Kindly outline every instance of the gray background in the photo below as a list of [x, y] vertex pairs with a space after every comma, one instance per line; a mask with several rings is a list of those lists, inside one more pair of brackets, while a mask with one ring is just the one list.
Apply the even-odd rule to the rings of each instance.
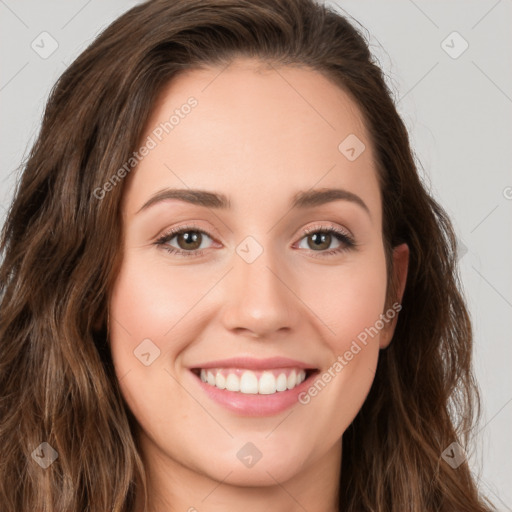
[[[453, 220], [461, 245], [460, 270], [475, 329], [475, 369], [482, 392], [484, 409], [475, 449], [469, 456], [471, 466], [483, 491], [495, 501], [499, 510], [512, 510], [512, 439], [509, 428], [512, 423], [511, 346], [512, 310], [511, 230], [512, 188], [511, 162], [512, 124], [511, 0], [497, 0], [428, 2], [424, 0], [372, 1], [351, 1], [328, 2], [349, 13], [368, 30], [374, 52], [386, 72], [397, 99], [399, 110], [408, 128], [423, 177], [432, 193], [445, 207]], [[13, 194], [17, 168], [27, 154], [38, 130], [44, 105], [53, 84], [67, 66], [106, 25], [138, 2], [123, 0], [0, 0], [0, 173], [0, 216], [2, 221]], [[51, 55], [52, 45], [59, 45]]]

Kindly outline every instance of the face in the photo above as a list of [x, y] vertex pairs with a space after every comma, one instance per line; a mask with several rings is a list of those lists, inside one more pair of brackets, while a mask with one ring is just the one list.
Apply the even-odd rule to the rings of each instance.
[[[346, 93], [319, 73], [303, 68], [268, 69], [250, 59], [234, 61], [227, 69], [214, 68], [190, 71], [177, 77], [161, 95], [143, 137], [140, 163], [126, 179], [122, 205], [124, 241], [122, 266], [110, 298], [110, 340], [115, 369], [125, 399], [138, 422], [144, 455], [166, 467], [177, 465], [205, 478], [251, 486], [285, 481], [326, 460], [340, 462], [342, 435], [361, 407], [372, 383], [380, 349], [389, 342], [398, 311], [385, 311], [386, 265], [382, 234], [382, 206], [371, 144], [359, 110]], [[395, 267], [404, 269], [397, 251]]]

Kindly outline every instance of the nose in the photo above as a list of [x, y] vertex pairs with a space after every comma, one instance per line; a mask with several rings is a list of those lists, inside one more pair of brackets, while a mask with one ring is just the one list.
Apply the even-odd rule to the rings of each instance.
[[224, 304], [223, 320], [225, 328], [237, 334], [244, 334], [251, 337], [266, 338], [274, 337], [278, 332], [282, 334], [295, 328], [300, 316], [300, 301], [293, 291], [294, 285], [292, 273], [276, 260], [271, 251], [266, 250], [254, 261], [249, 263], [235, 253], [234, 258], [234, 267], [226, 278], [225, 289], [226, 298]]

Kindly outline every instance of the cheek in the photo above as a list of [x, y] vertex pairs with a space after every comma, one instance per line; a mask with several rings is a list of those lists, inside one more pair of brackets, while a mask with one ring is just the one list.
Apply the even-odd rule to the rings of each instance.
[[159, 263], [128, 254], [125, 258], [110, 299], [112, 354], [121, 361], [122, 357], [128, 355], [127, 364], [131, 364], [134, 350], [144, 339], [149, 339], [164, 353], [171, 357], [182, 349], [179, 337], [173, 335], [173, 331], [178, 331], [188, 321], [187, 314], [205, 293], [198, 288], [196, 280], [190, 270], [175, 269], [167, 269]]
[[387, 283], [385, 258], [383, 251], [376, 251], [363, 257], [356, 257], [346, 263], [332, 268], [316, 268], [308, 273], [306, 278], [298, 279], [300, 297], [323, 325], [324, 340], [335, 354], [341, 354], [350, 347], [352, 341], [358, 338], [364, 338], [364, 333], [378, 321], [384, 309]]
[[[361, 408], [373, 382], [378, 359], [380, 335], [385, 324], [382, 319], [386, 290], [386, 268], [384, 254], [376, 252], [370, 259], [360, 260], [352, 266], [342, 266], [331, 272], [327, 280], [321, 268], [315, 281], [314, 276], [302, 282], [301, 295], [311, 310], [315, 312], [324, 326], [324, 342], [327, 346], [330, 356], [320, 374], [300, 398], [300, 403], [307, 409], [311, 410], [315, 409], [322, 414], [308, 414], [312, 431], [324, 431], [326, 423], [332, 427], [325, 436], [324, 443], [332, 443], [344, 432]], [[322, 283], [326, 283], [322, 288], [318, 287]]]
[[139, 419], [144, 418], [148, 410], [158, 411], [158, 402], [157, 397], [168, 396], [174, 383], [167, 372], [172, 371], [172, 365], [184, 347], [187, 338], [183, 334], [183, 328], [187, 326], [187, 313], [199, 299], [198, 290], [191, 286], [186, 272], [168, 271], [150, 261], [138, 258], [136, 253], [127, 252], [110, 298], [110, 346], [116, 374], [125, 397], [131, 409]]
[[[146, 331], [145, 335], [149, 334], [148, 330], [159, 337], [172, 327], [171, 322], [175, 313], [176, 308], [180, 309], [180, 304], [189, 303], [188, 296], [193, 299], [193, 291], [176, 281], [180, 274], [174, 271], [172, 278], [169, 272], [156, 272], [150, 263], [127, 256], [115, 285], [111, 298], [111, 313], [115, 315], [117, 321], [122, 323], [123, 318], [138, 332]], [[173, 307], [168, 307], [172, 301]]]
[[116, 374], [124, 398], [143, 430], [152, 438], [162, 440], [162, 432], [169, 431], [169, 418], [187, 432], [194, 429], [191, 423], [187, 428], [187, 402], [191, 399], [171, 374], [179, 356], [188, 342], [187, 332], [193, 317], [187, 315], [200, 298], [201, 291], [191, 284], [195, 281], [191, 273], [183, 268], [173, 269], [166, 268], [149, 258], [140, 258], [136, 251], [127, 251], [110, 298], [110, 346]]

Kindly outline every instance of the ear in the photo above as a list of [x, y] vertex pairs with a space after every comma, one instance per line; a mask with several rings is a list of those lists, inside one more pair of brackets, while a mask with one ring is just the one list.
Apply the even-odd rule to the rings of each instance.
[[393, 307], [396, 302], [401, 303], [405, 288], [407, 277], [409, 258], [409, 246], [404, 243], [393, 248], [392, 277], [392, 288], [395, 292], [394, 305], [383, 315], [388, 316], [389, 320], [385, 325], [385, 327], [381, 332], [379, 343], [381, 349], [387, 348], [391, 341], [393, 336], [398, 318], [399, 309]]

